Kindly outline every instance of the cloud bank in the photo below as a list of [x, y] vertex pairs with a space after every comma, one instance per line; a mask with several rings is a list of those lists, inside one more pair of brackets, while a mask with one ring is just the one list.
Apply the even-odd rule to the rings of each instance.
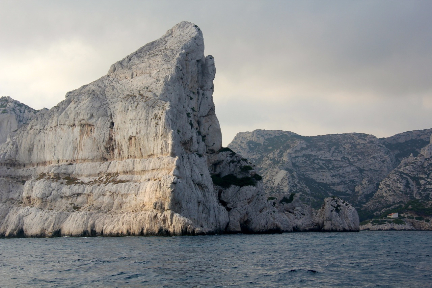
[[196, 23], [203, 31], [206, 43], [206, 53], [215, 56], [217, 70], [214, 98], [226, 146], [238, 132], [259, 129], [282, 129], [305, 135], [352, 132], [363, 132], [383, 137], [409, 130], [431, 128], [432, 96], [432, 52], [432, 18], [429, 14], [432, 9], [432, 1], [293, 1], [192, 1], [0, 1], [0, 95], [8, 95], [35, 108], [52, 107], [64, 98], [65, 93], [97, 79], [108, 71], [110, 65], [145, 44], [159, 37], [179, 21], [187, 20]]

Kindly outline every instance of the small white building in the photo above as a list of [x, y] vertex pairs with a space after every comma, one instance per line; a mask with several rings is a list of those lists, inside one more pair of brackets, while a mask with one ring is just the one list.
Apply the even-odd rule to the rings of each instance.
[[396, 213], [392, 213], [388, 214], [387, 218], [398, 218], [399, 217], [397, 211]]

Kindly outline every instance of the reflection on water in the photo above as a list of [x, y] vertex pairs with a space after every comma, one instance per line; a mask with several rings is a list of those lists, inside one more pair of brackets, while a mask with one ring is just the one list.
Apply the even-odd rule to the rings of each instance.
[[358, 233], [293, 233], [270, 235], [240, 235], [177, 237], [65, 238], [35, 239], [31, 238], [11, 239], [0, 239], [0, 287], [30, 286], [35, 287], [102, 286], [106, 287], [179, 286], [262, 286], [269, 287], [292, 286], [296, 287], [351, 286], [432, 287], [432, 232], [362, 232]]

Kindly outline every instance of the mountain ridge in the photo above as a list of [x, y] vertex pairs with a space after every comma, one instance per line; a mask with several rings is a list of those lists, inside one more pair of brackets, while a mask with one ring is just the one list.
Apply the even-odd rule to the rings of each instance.
[[[389, 137], [379, 138], [372, 135], [361, 133], [349, 133], [312, 136], [302, 136], [289, 131], [273, 130], [255, 130], [251, 132], [239, 132], [228, 147], [242, 155], [246, 155], [257, 167], [257, 171], [263, 174], [264, 182], [268, 196], [280, 199], [294, 193], [300, 197], [304, 203], [308, 203], [315, 207], [321, 205], [323, 198], [335, 195], [352, 203], [361, 213], [363, 220], [380, 215], [395, 208], [394, 205], [402, 205], [416, 199], [426, 204], [425, 209], [432, 205], [429, 189], [430, 170], [427, 162], [430, 157], [429, 151], [432, 129], [424, 129], [399, 133]], [[399, 198], [389, 192], [399, 189], [394, 183], [403, 179], [407, 179], [405, 193], [405, 199], [401, 193]], [[416, 191], [427, 191], [421, 193]]]

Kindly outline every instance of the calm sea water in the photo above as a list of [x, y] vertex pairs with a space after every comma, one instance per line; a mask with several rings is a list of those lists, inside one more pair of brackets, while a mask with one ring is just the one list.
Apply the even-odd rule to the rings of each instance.
[[293, 233], [270, 235], [236, 235], [180, 237], [64, 238], [36, 239], [32, 238], [10, 239], [0, 239], [0, 287], [144, 287], [195, 287], [252, 286], [279, 287], [283, 286], [302, 287], [350, 286], [359, 287], [432, 287], [432, 232], [361, 232], [359, 233]]

